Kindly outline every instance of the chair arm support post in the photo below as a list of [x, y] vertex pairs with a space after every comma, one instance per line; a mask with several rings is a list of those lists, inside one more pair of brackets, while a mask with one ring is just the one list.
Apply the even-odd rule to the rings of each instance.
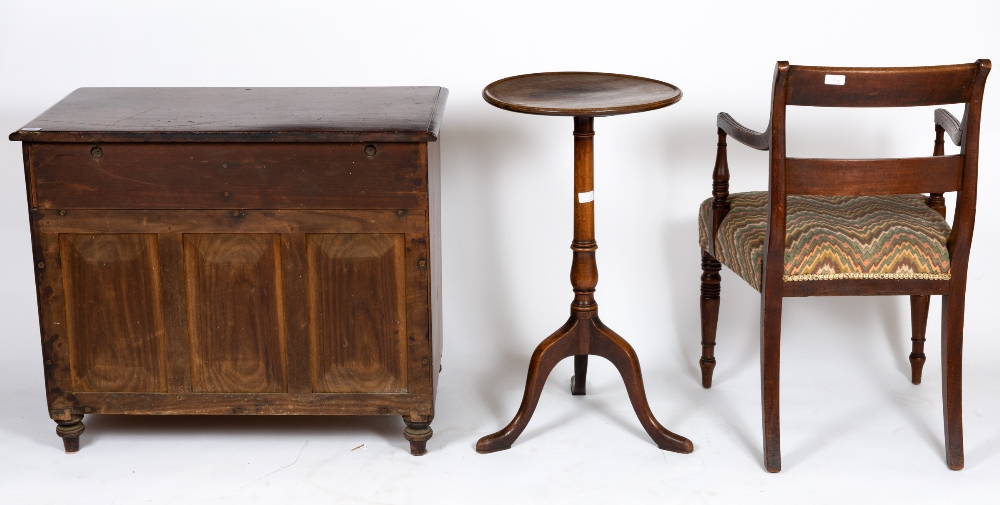
[[[939, 193], [931, 193], [926, 200], [926, 204], [931, 208], [941, 214], [942, 217], [946, 217], [946, 206], [943, 194]], [[933, 156], [944, 156], [944, 137], [945, 129], [939, 124], [935, 124], [935, 139], [933, 152]], [[945, 109], [937, 109], [942, 111]]]
[[721, 222], [730, 209], [730, 204], [728, 200], [730, 175], [728, 167], [726, 133], [722, 128], [718, 128], [717, 155], [712, 177], [713, 178], [712, 189], [713, 200], [710, 207], [711, 233], [709, 240], [710, 253], [715, 254], [715, 237]]
[[935, 139], [933, 152], [933, 156], [944, 156], [944, 135], [945, 131], [943, 127], [939, 124], [935, 124]]
[[[962, 146], [962, 141], [963, 131], [961, 123], [950, 112], [943, 108], [935, 109], [934, 117], [936, 129], [941, 128], [943, 132], [947, 132], [953, 143], [957, 146]], [[937, 155], [936, 150], [934, 155]]]

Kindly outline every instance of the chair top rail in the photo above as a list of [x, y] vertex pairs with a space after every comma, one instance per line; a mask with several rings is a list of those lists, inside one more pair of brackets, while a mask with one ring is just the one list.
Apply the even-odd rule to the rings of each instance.
[[972, 96], [973, 86], [979, 67], [977, 63], [920, 67], [838, 67], [790, 66], [787, 83], [786, 105], [828, 107], [895, 107], [930, 106], [970, 102]]

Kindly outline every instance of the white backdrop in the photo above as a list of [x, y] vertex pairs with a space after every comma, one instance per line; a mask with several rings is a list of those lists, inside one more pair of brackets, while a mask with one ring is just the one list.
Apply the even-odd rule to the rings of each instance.
[[[1000, 348], [995, 341], [996, 273], [992, 273], [993, 247], [1000, 247], [1000, 176], [1000, 113], [996, 75], [987, 85], [982, 124], [979, 209], [968, 287], [965, 375], [966, 470], [951, 473], [944, 464], [939, 362], [939, 298], [933, 301], [923, 386], [908, 384], [909, 319], [906, 298], [791, 299], [785, 303], [782, 360], [783, 473], [768, 475], [762, 467], [757, 346], [758, 294], [725, 270], [715, 388], [702, 391], [699, 380], [697, 204], [709, 196], [717, 112], [726, 111], [752, 129], [765, 128], [774, 61], [816, 65], [900, 66], [960, 63], [1000, 56], [1000, 4], [991, 1], [909, 2], [538, 2], [262, 2], [258, 1], [34, 2], [0, 2], [0, 132], [11, 133], [74, 89], [83, 86], [312, 86], [441, 85], [450, 89], [442, 135], [445, 348], [434, 437], [424, 458], [409, 457], [399, 418], [141, 418], [89, 416], [80, 454], [65, 456], [46, 411], [19, 143], [0, 142], [0, 323], [0, 496], [5, 503], [63, 503], [69, 500], [133, 503], [357, 502], [361, 503], [580, 502], [774, 503], [939, 502], [954, 494], [971, 503], [987, 502], [1000, 466]], [[635, 419], [620, 379], [611, 365], [593, 358], [587, 398], [569, 396], [570, 359], [554, 370], [532, 423], [510, 451], [484, 456], [473, 452], [476, 439], [505, 425], [518, 407], [530, 352], [567, 317], [572, 208], [572, 120], [515, 114], [490, 107], [480, 96], [483, 86], [504, 76], [556, 70], [587, 70], [641, 75], [674, 83], [685, 92], [682, 102], [661, 111], [596, 120], [596, 224], [601, 278], [597, 295], [604, 321], [632, 342], [641, 357], [651, 408], [665, 426], [694, 440], [695, 453], [683, 456], [656, 450]], [[933, 147], [932, 110], [922, 108], [894, 110], [790, 110], [788, 154], [843, 157], [927, 156]], [[733, 191], [766, 189], [766, 155], [730, 143]]]

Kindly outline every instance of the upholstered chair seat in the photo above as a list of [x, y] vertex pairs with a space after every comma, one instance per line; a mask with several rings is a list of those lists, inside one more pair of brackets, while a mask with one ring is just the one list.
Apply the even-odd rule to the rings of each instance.
[[[861, 196], [814, 196], [788, 195], [783, 281], [818, 281], [840, 279], [911, 279], [950, 280], [950, 262], [946, 243], [951, 229], [944, 217], [927, 205], [925, 195]], [[759, 291], [761, 287], [762, 259], [767, 220], [767, 191], [729, 194], [730, 209], [717, 230], [714, 257]], [[713, 199], [707, 199], [701, 204], [699, 216], [699, 240], [702, 250], [707, 251], [710, 231], [709, 208]]]

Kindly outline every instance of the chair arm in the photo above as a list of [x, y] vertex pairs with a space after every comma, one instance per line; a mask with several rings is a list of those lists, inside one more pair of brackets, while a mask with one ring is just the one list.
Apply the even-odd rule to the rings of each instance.
[[760, 133], [749, 129], [743, 126], [731, 117], [728, 113], [723, 112], [718, 114], [717, 119], [717, 126], [732, 138], [749, 147], [759, 150], [768, 150], [770, 141], [770, 125], [764, 133]]
[[935, 109], [934, 116], [935, 124], [943, 128], [948, 134], [951, 139], [956, 146], [961, 146], [963, 133], [961, 128], [961, 124], [950, 112], [943, 108]]

